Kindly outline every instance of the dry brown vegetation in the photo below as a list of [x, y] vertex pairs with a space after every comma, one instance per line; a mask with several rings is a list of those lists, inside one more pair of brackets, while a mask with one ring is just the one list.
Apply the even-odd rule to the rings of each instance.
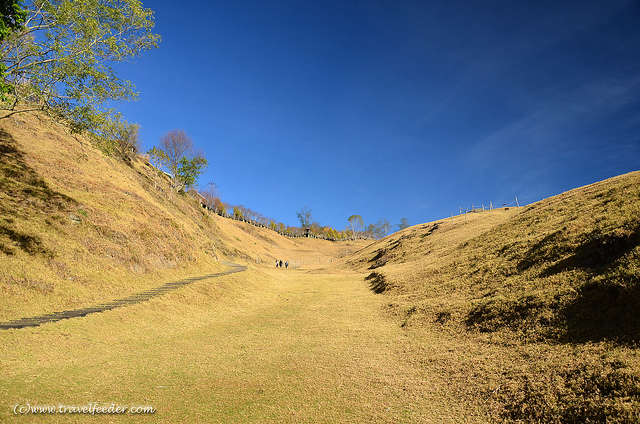
[[0, 295], [4, 300], [0, 306], [0, 322], [55, 311], [89, 306], [124, 297], [186, 276], [209, 274], [225, 268], [217, 262], [224, 259], [252, 263], [273, 264], [276, 259], [320, 263], [326, 263], [343, 252], [357, 250], [363, 242], [331, 244], [316, 240], [291, 239], [279, 236], [275, 232], [206, 213], [197, 201], [187, 195], [168, 197], [169, 181], [165, 178], [155, 189], [152, 168], [146, 160], [137, 156], [128, 161], [106, 156], [81, 137], [72, 136], [60, 126], [32, 115], [21, 115], [3, 120], [0, 132]]
[[[378, 241], [332, 242], [315, 239], [290, 239], [269, 230], [207, 213], [188, 195], [168, 197], [169, 181], [163, 179], [156, 189], [152, 167], [140, 156], [128, 161], [105, 156], [81, 138], [71, 136], [62, 128], [33, 116], [19, 116], [3, 120], [0, 136], [0, 321], [92, 306], [142, 293], [176, 280], [223, 271], [226, 259], [249, 266], [246, 272], [197, 282], [138, 304], [33, 328], [0, 330], [0, 398], [7, 399], [0, 409], [0, 420], [14, 414], [11, 409], [17, 403], [79, 405], [87, 402], [155, 405], [154, 422], [431, 422], [628, 423], [640, 421], [640, 315], [640, 171], [571, 191], [522, 208], [470, 214], [412, 227]], [[302, 261], [301, 269], [275, 269], [274, 260]], [[85, 421], [86, 415], [46, 417], [51, 422]], [[142, 416], [110, 416], [117, 421], [139, 421]], [[38, 422], [43, 418], [33, 414], [19, 419]]]
[[[139, 293], [177, 279], [219, 270], [223, 258], [250, 266], [246, 272], [196, 282], [146, 302], [34, 327], [0, 331], [0, 420], [11, 419], [15, 405], [84, 405], [88, 403], [154, 406], [158, 411], [151, 417], [110, 415], [108, 421], [201, 422], [388, 422], [482, 422], [482, 414], [466, 410], [466, 404], [450, 396], [446, 381], [415, 366], [405, 357], [412, 351], [397, 323], [381, 314], [381, 301], [362, 282], [362, 274], [327, 267], [334, 259], [363, 248], [368, 241], [341, 242], [286, 238], [270, 230], [206, 213], [189, 196], [174, 196], [170, 202], [165, 191], [154, 189], [153, 176], [146, 162], [135, 158], [129, 163], [104, 156], [81, 139], [68, 136], [60, 128], [41, 123], [31, 117], [21, 117], [5, 124], [2, 140], [2, 250], [1, 259], [2, 321], [61, 310], [91, 306]], [[47, 415], [49, 422], [85, 422], [87, 415]], [[303, 262], [300, 269], [275, 269], [275, 259]], [[44, 417], [32, 413], [17, 418], [25, 422], [39, 421]]]
[[[446, 357], [450, 365], [447, 370], [453, 381], [459, 381], [460, 390], [491, 405], [497, 419], [533, 422], [636, 422], [640, 419], [640, 365], [637, 354], [640, 330], [640, 171], [570, 191], [523, 208], [471, 214], [441, 221], [412, 227], [373, 244], [349, 260], [352, 266], [370, 273], [367, 278], [373, 290], [387, 296], [389, 309], [402, 320], [402, 324], [411, 334], [437, 331], [463, 344], [455, 357]], [[432, 347], [424, 352], [433, 355]]]

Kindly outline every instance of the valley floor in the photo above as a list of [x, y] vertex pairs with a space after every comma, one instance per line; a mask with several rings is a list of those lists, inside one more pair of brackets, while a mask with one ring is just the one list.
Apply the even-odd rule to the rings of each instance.
[[[40, 414], [13, 415], [30, 405], [99, 406], [114, 405], [129, 408], [125, 414], [109, 414], [109, 422], [152, 420], [151, 417], [127, 413], [136, 406], [153, 406], [153, 422], [286, 423], [412, 423], [485, 422], [481, 412], [453, 397], [447, 382], [415, 358], [415, 344], [431, 344], [437, 351], [437, 341], [412, 339], [384, 309], [384, 297], [372, 293], [361, 275], [339, 270], [251, 268], [247, 272], [199, 282], [161, 297], [139, 304], [32, 328], [0, 331], [0, 421], [41, 422]], [[84, 422], [87, 415], [65, 413], [46, 417], [47, 422]]]

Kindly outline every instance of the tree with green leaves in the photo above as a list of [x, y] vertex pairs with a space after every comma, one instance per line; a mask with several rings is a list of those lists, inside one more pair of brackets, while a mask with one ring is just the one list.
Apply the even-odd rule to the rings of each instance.
[[180, 161], [178, 169], [174, 177], [174, 191], [187, 191], [194, 187], [200, 174], [206, 169], [208, 162], [203, 156], [197, 156], [190, 159], [183, 156]]
[[110, 110], [107, 114], [100, 118], [97, 126], [91, 133], [91, 137], [95, 145], [104, 153], [110, 156], [114, 154], [124, 159], [129, 160], [133, 154], [138, 153], [140, 141], [140, 125], [127, 122], [121, 114]]
[[233, 214], [235, 219], [238, 220], [243, 220], [244, 218], [244, 216], [241, 210], [238, 206], [234, 206], [233, 209]]
[[351, 230], [354, 237], [355, 238], [359, 237], [358, 236], [358, 232], [364, 230], [364, 222], [363, 218], [359, 215], [353, 215], [348, 218], [349, 226]]
[[312, 220], [312, 217], [311, 212], [313, 211], [305, 206], [297, 212], [296, 213], [302, 228], [310, 228]]
[[[22, 28], [28, 13], [26, 10], [22, 9], [21, 0], [0, 0], [0, 43]], [[6, 93], [10, 91], [11, 85], [6, 82], [7, 70], [7, 66], [4, 61], [0, 61], [0, 101], [7, 101]]]
[[[142, 52], [158, 47], [160, 36], [152, 32], [155, 23], [152, 11], [143, 7], [139, 0], [31, 0], [26, 4], [24, 18], [20, 25], [0, 43], [0, 62], [3, 68], [0, 109], [7, 111], [4, 117], [17, 113], [38, 110], [44, 111], [56, 120], [68, 123], [73, 132], [92, 131], [99, 127], [114, 112], [105, 107], [106, 102], [131, 100], [137, 97], [133, 84], [129, 81], [118, 78], [111, 64], [139, 56]], [[19, 2], [9, 2], [14, 9]]]
[[20, 0], [0, 0], [0, 42], [1, 42], [17, 31], [21, 29], [29, 12], [25, 10], [21, 6], [22, 1]]
[[208, 162], [202, 154], [196, 154], [192, 138], [185, 133], [185, 131], [178, 129], [174, 129], [161, 136], [160, 141], [161, 150], [164, 154], [167, 162], [166, 166], [171, 177], [172, 184], [170, 194], [174, 191], [187, 190], [195, 185], [197, 179], [207, 166]]

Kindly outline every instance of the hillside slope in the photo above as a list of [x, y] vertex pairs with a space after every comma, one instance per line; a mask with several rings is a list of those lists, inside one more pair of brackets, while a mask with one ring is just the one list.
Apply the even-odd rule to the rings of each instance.
[[0, 321], [89, 306], [124, 297], [187, 276], [208, 274], [225, 269], [219, 259], [272, 267], [276, 259], [294, 261], [298, 264], [320, 264], [361, 247], [363, 242], [334, 243], [315, 239], [289, 239], [269, 230], [207, 213], [197, 201], [186, 195], [167, 196], [168, 181], [161, 179], [156, 188], [152, 168], [146, 160], [136, 156], [128, 162], [102, 154], [81, 137], [71, 135], [63, 128], [46, 119], [30, 115], [21, 115], [0, 121], [0, 295], [3, 299], [0, 309]]
[[[545, 422], [637, 422], [640, 417], [640, 364], [637, 353], [640, 333], [640, 172], [634, 172], [570, 191], [522, 208], [464, 215], [432, 223], [415, 226], [376, 242], [349, 259], [351, 267], [370, 273], [366, 279], [373, 290], [388, 297], [390, 310], [399, 317], [407, 331], [436, 331], [467, 343], [468, 352], [476, 351], [470, 358], [461, 353], [455, 360], [460, 371], [458, 378], [489, 402], [497, 402], [500, 416], [508, 421]], [[469, 384], [469, 374], [476, 376], [475, 384]]]
[[568, 341], [609, 340], [634, 344], [640, 341], [640, 322], [634, 308], [639, 304], [640, 248], [640, 172], [634, 172], [562, 194], [522, 208], [472, 214], [438, 222], [416, 226], [395, 234], [370, 246], [351, 261], [356, 267], [373, 269], [381, 291], [388, 291], [401, 296], [413, 308], [412, 319], [457, 319], [470, 328], [485, 332], [508, 329], [525, 338], [550, 338]]

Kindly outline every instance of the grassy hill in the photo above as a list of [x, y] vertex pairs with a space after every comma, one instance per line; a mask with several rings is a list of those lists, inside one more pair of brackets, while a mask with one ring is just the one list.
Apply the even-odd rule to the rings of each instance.
[[225, 260], [272, 267], [276, 259], [319, 264], [361, 247], [363, 241], [335, 243], [314, 239], [291, 239], [264, 228], [220, 217], [201, 208], [199, 202], [187, 195], [167, 196], [168, 181], [162, 179], [155, 188], [153, 170], [146, 160], [136, 156], [130, 161], [105, 156], [81, 137], [71, 135], [59, 125], [32, 115], [20, 115], [0, 122], [0, 280], [0, 321], [4, 321], [56, 311], [90, 306], [137, 293], [183, 277], [207, 274], [225, 269], [219, 262]]
[[[376, 242], [349, 259], [351, 266], [368, 273], [366, 279], [373, 290], [388, 297], [390, 310], [400, 318], [405, 328], [430, 328], [466, 341], [467, 355], [461, 354], [456, 365], [461, 371], [452, 377], [462, 380], [488, 402], [495, 402], [501, 418], [531, 422], [605, 422], [637, 422], [640, 417], [640, 365], [637, 354], [640, 332], [640, 172], [634, 172], [564, 193], [522, 208], [470, 214], [412, 227]], [[469, 374], [476, 376], [478, 385], [468, 383]]]
[[[167, 196], [168, 180], [155, 185], [152, 166], [138, 156], [129, 161], [105, 156], [87, 142], [45, 119], [23, 114], [0, 122], [0, 305], [0, 322], [65, 310], [90, 307], [145, 292], [176, 280], [223, 271], [228, 260], [248, 266], [248, 272], [194, 285], [139, 305], [45, 327], [3, 330], [3, 355], [12, 361], [0, 391], [20, 403], [30, 396], [57, 401], [66, 389], [51, 390], [67, 377], [67, 389], [111, 399], [130, 385], [146, 398], [150, 379], [162, 380], [168, 372], [182, 376], [169, 393], [151, 396], [164, 410], [166, 423], [193, 413], [184, 406], [186, 393], [203, 404], [214, 394], [231, 417], [243, 417], [245, 401], [257, 408], [247, 422], [264, 413], [263, 388], [247, 393], [234, 365], [239, 351], [246, 348], [243, 369], [259, 374], [280, 408], [290, 402], [303, 410], [311, 398], [294, 395], [305, 391], [325, 394], [319, 399], [344, 409], [335, 412], [335, 422], [353, 422], [352, 413], [384, 422], [412, 421], [414, 416], [448, 416], [447, 422], [459, 422], [465, 411], [476, 413], [472, 420], [539, 423], [640, 422], [640, 267], [640, 172], [623, 175], [522, 207], [468, 214], [411, 227], [378, 241], [335, 242], [313, 239], [290, 239], [267, 229], [209, 214], [190, 195]], [[98, 391], [92, 384], [93, 367], [84, 357], [111, 365], [101, 368], [106, 387]], [[304, 265], [302, 270], [275, 270], [276, 258]], [[176, 340], [190, 359], [172, 363]], [[210, 358], [199, 373], [184, 371], [203, 357]], [[35, 371], [51, 380], [43, 386], [29, 383]], [[288, 407], [270, 417], [274, 422], [297, 413]], [[307, 409], [308, 422], [333, 416]], [[372, 416], [366, 402], [373, 397], [378, 408]], [[346, 385], [355, 389], [342, 393], [328, 388]], [[373, 312], [384, 303], [385, 319]], [[111, 368], [124, 370], [119, 377], [107, 374]], [[144, 352], [138, 359], [122, 352]], [[226, 392], [240, 393], [233, 402]], [[428, 413], [424, 398], [435, 406]], [[239, 345], [225, 349], [229, 339]], [[286, 380], [285, 368], [296, 377]]]

